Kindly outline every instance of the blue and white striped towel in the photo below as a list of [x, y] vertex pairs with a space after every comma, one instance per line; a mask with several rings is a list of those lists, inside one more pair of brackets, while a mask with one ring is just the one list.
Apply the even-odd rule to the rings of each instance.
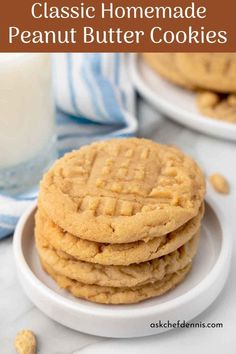
[[[130, 136], [135, 135], [137, 128], [137, 121], [135, 118], [135, 93], [128, 75], [128, 59], [126, 54], [118, 53], [103, 53], [99, 54], [89, 53], [82, 54], [74, 53], [64, 53], [62, 54], [55, 54], [53, 58], [54, 78], [54, 85], [58, 110], [57, 116], [58, 151], [60, 156], [66, 152], [78, 148], [82, 145], [95, 140], [121, 136]], [[12, 234], [19, 218], [28, 206], [30, 206], [37, 196], [37, 192], [26, 195], [10, 198], [0, 195], [0, 239]]]

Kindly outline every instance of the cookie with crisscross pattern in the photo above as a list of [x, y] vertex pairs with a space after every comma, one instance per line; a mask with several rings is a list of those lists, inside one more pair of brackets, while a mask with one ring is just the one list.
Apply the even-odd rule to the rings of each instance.
[[43, 208], [51, 220], [63, 229], [80, 238], [103, 243], [127, 243], [142, 240], [147, 240], [164, 235], [176, 229], [197, 215], [204, 198], [205, 190], [205, 182], [202, 172], [196, 163], [176, 148], [158, 144], [152, 141], [144, 139], [131, 138], [129, 139], [114, 139], [109, 141], [97, 142], [70, 153], [59, 159], [44, 177], [41, 183], [39, 198]]

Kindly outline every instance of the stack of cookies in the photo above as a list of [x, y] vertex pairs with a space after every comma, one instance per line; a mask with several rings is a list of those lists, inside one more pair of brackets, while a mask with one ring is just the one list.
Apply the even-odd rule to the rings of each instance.
[[146, 63], [156, 72], [173, 83], [188, 89], [200, 90], [200, 94], [197, 97], [197, 105], [199, 109], [203, 114], [213, 118], [225, 120], [231, 122], [236, 122], [236, 53], [143, 53], [142, 55]]
[[197, 251], [200, 234], [200, 227], [204, 209], [205, 184], [203, 175], [196, 163], [175, 147], [162, 145], [144, 139], [130, 138], [98, 142], [67, 154], [59, 160], [54, 165], [44, 177], [41, 183], [36, 220], [35, 236], [37, 248], [43, 268], [59, 285], [77, 297], [100, 303], [111, 304], [134, 303], [163, 294], [173, 288], [184, 279], [191, 267], [192, 261]]

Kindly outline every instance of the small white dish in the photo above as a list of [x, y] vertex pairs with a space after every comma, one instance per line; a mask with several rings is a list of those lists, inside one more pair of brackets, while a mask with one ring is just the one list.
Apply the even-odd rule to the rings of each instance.
[[184, 282], [168, 293], [158, 298], [151, 299], [137, 304], [116, 306], [95, 304], [84, 300], [77, 299], [58, 287], [54, 281], [42, 270], [34, 243], [34, 217], [36, 205], [30, 208], [21, 218], [15, 231], [14, 240], [14, 255], [19, 279], [26, 294], [35, 305], [50, 318], [68, 327], [78, 331], [98, 336], [123, 338], [153, 335], [169, 329], [163, 328], [151, 328], [150, 323], [156, 323], [160, 320], [164, 322], [168, 321], [172, 322], [191, 320], [205, 310], [216, 298], [224, 286], [229, 270], [232, 245], [231, 237], [224, 216], [215, 204], [208, 198], [206, 206], [206, 213], [203, 223], [200, 247], [191, 271]]
[[131, 78], [136, 88], [143, 97], [157, 109], [171, 119], [190, 128], [215, 137], [236, 141], [236, 124], [209, 118], [199, 113], [195, 100], [195, 93], [177, 86], [169, 82], [156, 74], [144, 61], [139, 55], [133, 54], [130, 55], [129, 70], [131, 74]]

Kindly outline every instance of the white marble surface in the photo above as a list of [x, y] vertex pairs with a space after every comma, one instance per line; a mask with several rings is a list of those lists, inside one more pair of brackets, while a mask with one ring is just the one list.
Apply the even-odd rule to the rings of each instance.
[[[39, 346], [38, 354], [75, 354], [79, 353], [90, 354], [108, 354], [141, 353], [146, 352], [150, 354], [159, 353], [165, 354], [175, 353], [188, 354], [206, 353], [210, 351], [215, 354], [225, 353], [230, 354], [235, 353], [236, 347], [235, 329], [236, 325], [236, 283], [235, 279], [236, 265], [236, 249], [233, 250], [233, 258], [230, 276], [224, 290], [212, 306], [194, 321], [223, 322], [224, 329], [187, 329], [175, 330], [156, 336], [131, 340], [115, 340], [95, 337], [75, 332], [60, 325], [49, 319], [36, 308], [32, 304], [25, 296], [17, 280], [11, 245], [13, 240], [9, 238], [0, 242], [0, 354], [15, 354], [13, 343], [14, 337], [18, 330], [25, 328], [31, 328], [37, 335]], [[228, 179], [231, 185], [231, 196], [225, 197], [215, 194], [215, 200], [223, 205], [228, 215], [228, 221], [233, 234], [235, 233], [236, 225], [236, 144], [229, 143], [198, 134], [161, 117], [150, 107], [143, 103], [139, 106], [139, 114], [143, 121], [145, 136], [164, 143], [175, 144], [179, 145], [183, 150], [196, 158], [208, 174], [218, 171], [222, 172]]]

